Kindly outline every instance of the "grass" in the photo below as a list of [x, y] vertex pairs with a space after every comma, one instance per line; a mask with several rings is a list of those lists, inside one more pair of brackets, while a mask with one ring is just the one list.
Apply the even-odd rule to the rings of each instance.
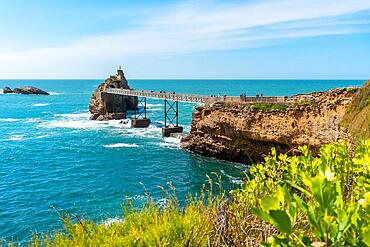
[[252, 104], [250, 107], [251, 110], [257, 110], [266, 112], [269, 111], [286, 111], [288, 108], [288, 106], [284, 104], [272, 103], [254, 103], [256, 104]]
[[318, 108], [318, 103], [316, 101], [312, 100], [299, 100], [301, 101], [297, 102], [297, 105], [302, 106], [312, 106], [314, 108]]

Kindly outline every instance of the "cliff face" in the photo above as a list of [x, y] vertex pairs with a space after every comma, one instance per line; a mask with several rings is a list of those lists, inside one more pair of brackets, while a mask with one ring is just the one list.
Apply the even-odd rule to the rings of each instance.
[[299, 95], [290, 98], [288, 103], [283, 105], [258, 103], [253, 104], [224, 102], [216, 102], [209, 106], [197, 107], [197, 112], [193, 113], [193, 117], [190, 134], [182, 140], [182, 147], [200, 154], [226, 160], [240, 162], [261, 161], [265, 155], [270, 153], [272, 147], [276, 148], [278, 152], [287, 152], [299, 145], [308, 144], [315, 151], [323, 144], [350, 138], [346, 131], [340, 128], [340, 123], [357, 89], [336, 89], [328, 92]]
[[111, 76], [105, 80], [102, 84], [100, 84], [93, 94], [90, 101], [89, 108], [91, 115], [90, 120], [103, 120], [122, 119], [126, 117], [127, 110], [135, 110], [137, 106], [138, 102], [137, 97], [133, 97], [117, 95], [105, 94], [104, 91], [107, 88], [111, 88], [130, 89], [127, 81], [122, 70], [120, 68], [115, 75]]

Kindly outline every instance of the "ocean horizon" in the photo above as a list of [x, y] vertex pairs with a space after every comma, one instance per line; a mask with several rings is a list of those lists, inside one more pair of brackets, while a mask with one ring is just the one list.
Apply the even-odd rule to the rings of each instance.
[[[0, 237], [10, 240], [28, 241], [33, 232], [42, 232], [63, 229], [55, 208], [102, 222], [112, 220], [120, 211], [123, 200], [129, 196], [137, 205], [145, 201], [145, 189], [149, 191], [158, 204], [164, 203], [161, 190], [157, 187], [170, 182], [175, 186], [180, 200], [185, 200], [187, 193], [198, 193], [209, 175], [217, 174], [222, 176], [223, 187], [228, 190], [239, 187], [249, 165], [229, 162], [208, 158], [180, 149], [178, 138], [162, 138], [161, 131], [163, 124], [164, 105], [162, 100], [148, 99], [147, 113], [152, 122], [147, 129], [131, 129], [129, 123], [123, 124], [116, 120], [102, 122], [90, 121], [88, 109], [90, 98], [94, 90], [104, 79], [46, 79], [18, 80], [0, 79], [0, 88], [6, 87], [34, 86], [49, 92], [50, 96], [30, 95], [0, 94], [0, 155], [2, 162], [0, 169]], [[208, 95], [224, 94], [237, 96], [243, 93], [252, 96], [263, 93], [264, 96], [285, 96], [316, 91], [325, 91], [340, 87], [361, 86], [366, 80], [283, 80], [259, 79], [255, 80], [221, 79], [133, 79], [128, 81], [131, 88], [137, 89]], [[196, 105], [191, 103], [179, 103], [179, 124], [184, 127], [185, 134], [190, 131], [191, 115]]]

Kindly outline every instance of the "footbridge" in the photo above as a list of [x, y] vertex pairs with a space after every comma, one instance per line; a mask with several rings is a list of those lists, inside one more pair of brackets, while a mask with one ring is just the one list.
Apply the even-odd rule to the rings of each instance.
[[253, 97], [244, 95], [238, 96], [207, 96], [195, 94], [187, 94], [161, 91], [159, 92], [144, 90], [121, 89], [115, 88], [106, 88], [103, 93], [117, 95], [138, 97], [138, 108], [135, 112], [134, 117], [131, 122], [131, 126], [137, 128], [148, 127], [150, 123], [150, 119], [147, 118], [147, 98], [162, 100], [164, 100], [164, 128], [162, 128], [162, 132], [163, 136], [167, 137], [174, 133], [180, 133], [184, 130], [179, 124], [178, 118], [179, 114], [178, 102], [186, 102], [198, 104], [207, 105], [217, 102], [223, 101], [224, 102], [234, 102], [257, 103], [286, 103], [289, 97], [267, 97], [259, 96]]

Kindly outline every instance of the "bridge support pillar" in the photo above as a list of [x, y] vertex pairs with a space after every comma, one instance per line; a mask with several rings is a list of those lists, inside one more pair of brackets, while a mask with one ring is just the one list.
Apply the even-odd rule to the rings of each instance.
[[165, 115], [165, 121], [164, 128], [162, 128], [162, 136], [165, 137], [169, 137], [173, 134], [183, 133], [183, 127], [179, 126], [178, 125], [178, 112], [179, 110], [178, 105], [178, 101], [174, 101], [172, 102], [165, 99], [164, 101]]
[[182, 126], [178, 126], [174, 127], [174, 126], [172, 127], [166, 127], [162, 128], [162, 136], [165, 137], [171, 137], [172, 134], [178, 134], [183, 132], [183, 128]]
[[149, 126], [151, 121], [151, 120], [147, 118], [144, 118], [140, 119], [132, 119], [131, 122], [131, 127], [134, 128], [145, 128]]
[[145, 128], [149, 126], [151, 121], [146, 116], [146, 97], [141, 97], [143, 98], [139, 98], [137, 111], [136, 109], [135, 112], [135, 118], [131, 120], [131, 127], [136, 128]]

